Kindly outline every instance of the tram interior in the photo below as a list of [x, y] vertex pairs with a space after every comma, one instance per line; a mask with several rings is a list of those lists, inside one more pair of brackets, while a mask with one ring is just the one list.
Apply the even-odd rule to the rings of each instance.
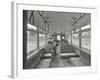
[[78, 67], [91, 66], [91, 15], [90, 13], [86, 13], [68, 12], [63, 12], [49, 11], [45, 11], [27, 10], [23, 10], [23, 69], [36, 69], [49, 68], [53, 68], [72, 67]]

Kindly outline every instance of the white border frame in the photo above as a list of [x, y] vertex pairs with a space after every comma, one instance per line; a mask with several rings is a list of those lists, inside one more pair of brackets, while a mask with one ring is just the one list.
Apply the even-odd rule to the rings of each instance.
[[[96, 59], [96, 55], [98, 55], [94, 53], [96, 53], [96, 51], [95, 47], [91, 46], [91, 66], [89, 67], [76, 67], [72, 68], [74, 67], [68, 68], [58, 68], [54, 69], [56, 68], [49, 69], [51, 68], [47, 69], [35, 69], [23, 70], [23, 60], [22, 62], [23, 55], [22, 42], [23, 44], [22, 40], [23, 36], [22, 32], [23, 30], [22, 11], [23, 9], [28, 10], [42, 10], [51, 11], [68, 12], [76, 12], [91, 13], [91, 33], [92, 31], [91, 35], [94, 36], [96, 29], [95, 31], [96, 21], [96, 8], [79, 7], [75, 6], [77, 7], [69, 6], [62, 6], [52, 5], [48, 5], [32, 4], [28, 2], [28, 3], [23, 2], [25, 3], [12, 2], [12, 56], [11, 54], [12, 62], [11, 75], [13, 78], [22, 77], [41, 77], [50, 76], [48, 77], [53, 76], [64, 75], [76, 73], [87, 73], [96, 72], [96, 64], [97, 66], [96, 61], [97, 61]], [[95, 38], [93, 37], [91, 37], [91, 44], [94, 45]]]

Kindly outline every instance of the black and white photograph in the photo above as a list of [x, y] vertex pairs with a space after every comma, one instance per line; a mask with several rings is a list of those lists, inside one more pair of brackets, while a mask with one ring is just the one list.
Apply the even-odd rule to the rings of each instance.
[[55, 11], [37, 10], [24, 10], [22, 11], [23, 19], [23, 58], [23, 69], [42, 69], [57, 68], [61, 68], [78, 67], [84, 67], [91, 66], [91, 13], [81, 12], [73, 12]]
[[24, 78], [31, 77], [43, 77], [62, 76], [66, 76], [70, 74], [91, 73], [96, 72], [97, 63], [97, 53], [99, 52], [95, 49], [100, 48], [95, 45], [96, 42], [98, 42], [96, 35], [97, 31], [96, 18], [97, 13], [96, 12], [96, 8], [92, 7], [82, 6], [76, 5], [78, 6], [70, 5], [56, 5], [50, 4], [52, 5], [40, 4], [35, 4], [28, 2], [23, 3], [19, 2], [13, 2], [12, 5], [12, 43], [11, 68], [11, 73], [12, 77], [16, 78], [20, 78], [20, 77]]
[[1, 10], [0, 17], [1, 20], [0, 25], [0, 47], [0, 59], [1, 63], [0, 68], [0, 80], [53, 80], [100, 80], [100, 68], [99, 70], [100, 64], [100, 32], [100, 0], [1, 0], [0, 5]]

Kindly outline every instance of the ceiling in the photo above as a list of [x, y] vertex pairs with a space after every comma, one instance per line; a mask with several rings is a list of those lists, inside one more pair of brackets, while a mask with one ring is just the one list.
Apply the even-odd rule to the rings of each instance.
[[[58, 33], [62, 33], [60, 32], [68, 34], [73, 30], [73, 27], [71, 25], [72, 23], [70, 22], [74, 22], [71, 20], [73, 19], [77, 18], [75, 19], [79, 18], [80, 14], [79, 13], [71, 12], [62, 12], [48, 11], [43, 11], [44, 13], [43, 17], [44, 15], [44, 17], [48, 17], [49, 25], [49, 32], [52, 33], [56, 33], [54, 32]], [[91, 16], [89, 13], [85, 13], [87, 14], [77, 22], [76, 27], [77, 29], [79, 26], [83, 26], [87, 24], [90, 24]], [[43, 20], [39, 15], [37, 11], [34, 11], [34, 25], [37, 26], [38, 26], [43, 29], [44, 27]], [[28, 11], [28, 14], [31, 14], [31, 11]], [[28, 15], [28, 19], [29, 17], [31, 15]]]
[[[51, 33], [57, 32], [58, 33], [62, 32], [65, 33], [69, 34], [70, 32], [71, 31], [72, 31], [71, 23], [69, 22], [71, 22], [73, 17], [77, 17], [75, 18], [79, 17], [79, 13], [67, 12], [57, 12], [47, 11], [45, 12], [46, 16], [50, 17], [49, 18], [49, 22], [50, 21], [49, 25], [50, 27], [49, 28]], [[90, 14], [86, 14], [82, 19], [81, 18], [77, 24], [79, 26], [85, 24], [90, 23]]]

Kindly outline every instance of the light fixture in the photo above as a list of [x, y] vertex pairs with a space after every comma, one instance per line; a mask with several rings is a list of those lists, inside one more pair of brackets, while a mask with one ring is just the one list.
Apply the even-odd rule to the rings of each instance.
[[29, 30], [30, 29], [37, 30], [37, 27], [28, 23], [27, 25]]
[[88, 29], [90, 28], [90, 25], [85, 25], [87, 26], [81, 27], [81, 30]]

